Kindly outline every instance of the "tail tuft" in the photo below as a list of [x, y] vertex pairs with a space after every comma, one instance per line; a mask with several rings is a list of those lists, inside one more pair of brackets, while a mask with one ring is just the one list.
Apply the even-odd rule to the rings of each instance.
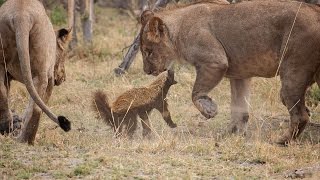
[[66, 132], [67, 132], [71, 130], [71, 124], [70, 122], [66, 117], [62, 116], [58, 116], [59, 126]]

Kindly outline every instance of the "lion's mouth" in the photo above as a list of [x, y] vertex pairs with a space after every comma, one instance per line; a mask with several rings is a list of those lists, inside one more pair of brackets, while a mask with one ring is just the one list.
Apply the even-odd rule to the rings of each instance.
[[61, 79], [59, 80], [54, 80], [54, 85], [57, 86], [61, 85], [64, 81], [65, 80]]
[[146, 74], [150, 75], [157, 76], [161, 73], [168, 70], [166, 69], [168, 68], [163, 68], [160, 70], [152, 70], [146, 71], [145, 70]]
[[160, 73], [156, 71], [155, 71], [151, 73], [153, 76], [158, 76]]

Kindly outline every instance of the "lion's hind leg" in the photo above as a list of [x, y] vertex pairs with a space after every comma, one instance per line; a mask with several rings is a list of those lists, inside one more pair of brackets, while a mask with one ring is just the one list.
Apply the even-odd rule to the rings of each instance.
[[[25, 112], [24, 119], [24, 124], [22, 128], [22, 131], [18, 139], [21, 142], [28, 142], [29, 144], [33, 144], [35, 139], [39, 124], [42, 110], [38, 107], [32, 98], [33, 97], [30, 97], [28, 106]], [[34, 78], [33, 79], [34, 85], [39, 95], [45, 102], [45, 104], [48, 100], [50, 96], [52, 91], [52, 87], [48, 86], [48, 80], [45, 76], [41, 78], [38, 76]]]
[[282, 101], [287, 108], [289, 112], [290, 116], [290, 125], [288, 131], [276, 142], [279, 144], [285, 145], [291, 141], [295, 139], [302, 133], [306, 126], [309, 120], [309, 117], [307, 109], [305, 105], [305, 93], [310, 83], [309, 80], [312, 80], [312, 74], [310, 73], [298, 71], [292, 71], [295, 72], [295, 77], [300, 79], [293, 78], [290, 73], [285, 74], [280, 74], [281, 78], [281, 97]]

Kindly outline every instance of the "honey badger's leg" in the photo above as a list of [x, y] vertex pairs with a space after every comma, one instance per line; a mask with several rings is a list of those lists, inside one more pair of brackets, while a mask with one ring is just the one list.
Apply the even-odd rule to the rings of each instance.
[[[297, 138], [302, 132], [306, 126], [309, 120], [307, 109], [305, 105], [305, 94], [306, 90], [310, 83], [309, 81], [312, 80], [312, 72], [304, 71], [306, 70], [301, 70], [302, 68], [299, 66], [295, 69], [289, 69], [291, 70], [284, 73], [280, 72], [281, 82], [281, 98], [284, 104], [287, 108], [289, 112], [290, 116], [290, 124], [289, 128], [283, 137], [279, 139], [277, 143], [285, 145], [293, 139]], [[282, 65], [286, 67], [285, 63]], [[293, 74], [291, 74], [294, 73], [294, 77]]]
[[[19, 141], [22, 142], [28, 142], [29, 144], [33, 144], [35, 139], [36, 133], [38, 129], [41, 114], [42, 110], [38, 107], [31, 97], [29, 99], [29, 104], [26, 110], [24, 117], [24, 124], [22, 128], [22, 131], [19, 137]], [[46, 72], [45, 71], [42, 75], [34, 77], [33, 80], [34, 85], [39, 95], [44, 101], [46, 104], [47, 98], [45, 97], [48, 85], [48, 81]]]
[[172, 121], [170, 113], [168, 109], [168, 105], [166, 101], [167, 100], [163, 100], [163, 102], [161, 105], [160, 103], [158, 107], [156, 107], [157, 110], [161, 112], [163, 119], [165, 120], [169, 127], [174, 128], [178, 126]]
[[126, 126], [129, 138], [132, 138], [135, 131], [137, 127], [137, 116], [135, 115], [131, 115], [128, 119], [127, 128]]
[[143, 129], [143, 135], [144, 137], [150, 134], [151, 132], [151, 127], [150, 122], [148, 116], [148, 114], [151, 112], [149, 111], [145, 112], [139, 112], [139, 116], [142, 120], [141, 122]]
[[112, 121], [113, 127], [112, 125], [115, 135], [116, 138], [120, 137], [122, 134], [123, 126], [126, 124], [124, 123], [125, 121], [124, 117], [125, 118], [121, 113], [121, 115], [116, 113], [113, 113]]
[[230, 79], [231, 89], [231, 118], [230, 131], [233, 133], [245, 133], [246, 129], [246, 127], [249, 117], [249, 108], [250, 88], [250, 80], [252, 79]]
[[11, 128], [10, 127], [10, 123], [12, 122], [12, 118], [11, 113], [9, 109], [8, 99], [8, 95], [9, 87], [7, 86], [6, 73], [5, 68], [2, 66], [0, 66], [0, 134], [9, 133]]

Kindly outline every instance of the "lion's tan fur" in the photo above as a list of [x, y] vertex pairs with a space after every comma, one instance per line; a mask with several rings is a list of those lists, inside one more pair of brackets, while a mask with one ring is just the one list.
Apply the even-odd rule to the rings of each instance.
[[198, 5], [196, 4], [210, 3], [224, 5], [226, 5], [231, 4], [226, 0], [195, 0], [189, 3], [172, 4], [169, 4], [165, 7], [158, 10], [156, 11], [158, 12], [162, 12], [166, 11], [167, 12], [171, 10], [175, 10], [180, 8], [184, 8], [189, 6]]
[[148, 115], [152, 109], [156, 109], [162, 113], [164, 119], [170, 127], [176, 127], [176, 125], [172, 122], [169, 110], [167, 108], [166, 96], [171, 85], [176, 83], [173, 76], [173, 72], [171, 73], [164, 72], [158, 76], [156, 80], [148, 86], [139, 88], [133, 88], [119, 95], [113, 103], [109, 103], [108, 99], [105, 93], [101, 91], [97, 91], [94, 95], [94, 109], [98, 111], [107, 124], [111, 126], [118, 135], [122, 130], [122, 126], [126, 126], [128, 135], [132, 136], [137, 124], [137, 116], [143, 119], [142, 123], [144, 130], [144, 135], [149, 134], [150, 130], [150, 126], [148, 118]]
[[140, 32], [141, 50], [143, 57], [144, 71], [148, 74], [156, 75], [167, 69], [174, 59], [182, 59], [196, 67], [197, 75], [192, 94], [192, 100], [200, 112], [207, 118], [213, 118], [217, 113], [217, 105], [207, 94], [225, 77], [230, 78], [231, 86], [231, 116], [232, 122], [230, 128], [232, 132], [245, 132], [249, 111], [250, 77], [273, 77], [280, 74], [282, 87], [281, 92], [281, 99], [290, 112], [291, 118], [291, 127], [279, 142], [286, 143], [295, 138], [302, 132], [309, 119], [305, 104], [305, 92], [309, 85], [316, 81], [320, 84], [319, 74], [320, 62], [320, 10], [318, 6], [295, 1], [280, 1], [274, 0], [262, 1], [258, 0], [226, 5], [211, 3], [200, 3], [179, 8], [155, 12], [145, 11], [141, 17], [142, 27]]
[[0, 129], [1, 133], [9, 128], [6, 124], [12, 120], [12, 116], [8, 106], [8, 101], [9, 85], [11, 80], [19, 81], [25, 85], [31, 97], [29, 105], [25, 113], [24, 119], [25, 123], [21, 135], [19, 139], [24, 142], [33, 143], [36, 131], [38, 127], [41, 110], [45, 112], [52, 120], [61, 125], [61, 119], [51, 112], [51, 111], [45, 104], [48, 100], [51, 94], [54, 85], [60, 85], [65, 79], [64, 64], [65, 54], [65, 48], [67, 47], [70, 31], [63, 29], [59, 31], [56, 36], [50, 21], [41, 2], [37, 0], [8, 0], [0, 7], [0, 27], [1, 43], [0, 50], [1, 54], [0, 59], [0, 115]]

